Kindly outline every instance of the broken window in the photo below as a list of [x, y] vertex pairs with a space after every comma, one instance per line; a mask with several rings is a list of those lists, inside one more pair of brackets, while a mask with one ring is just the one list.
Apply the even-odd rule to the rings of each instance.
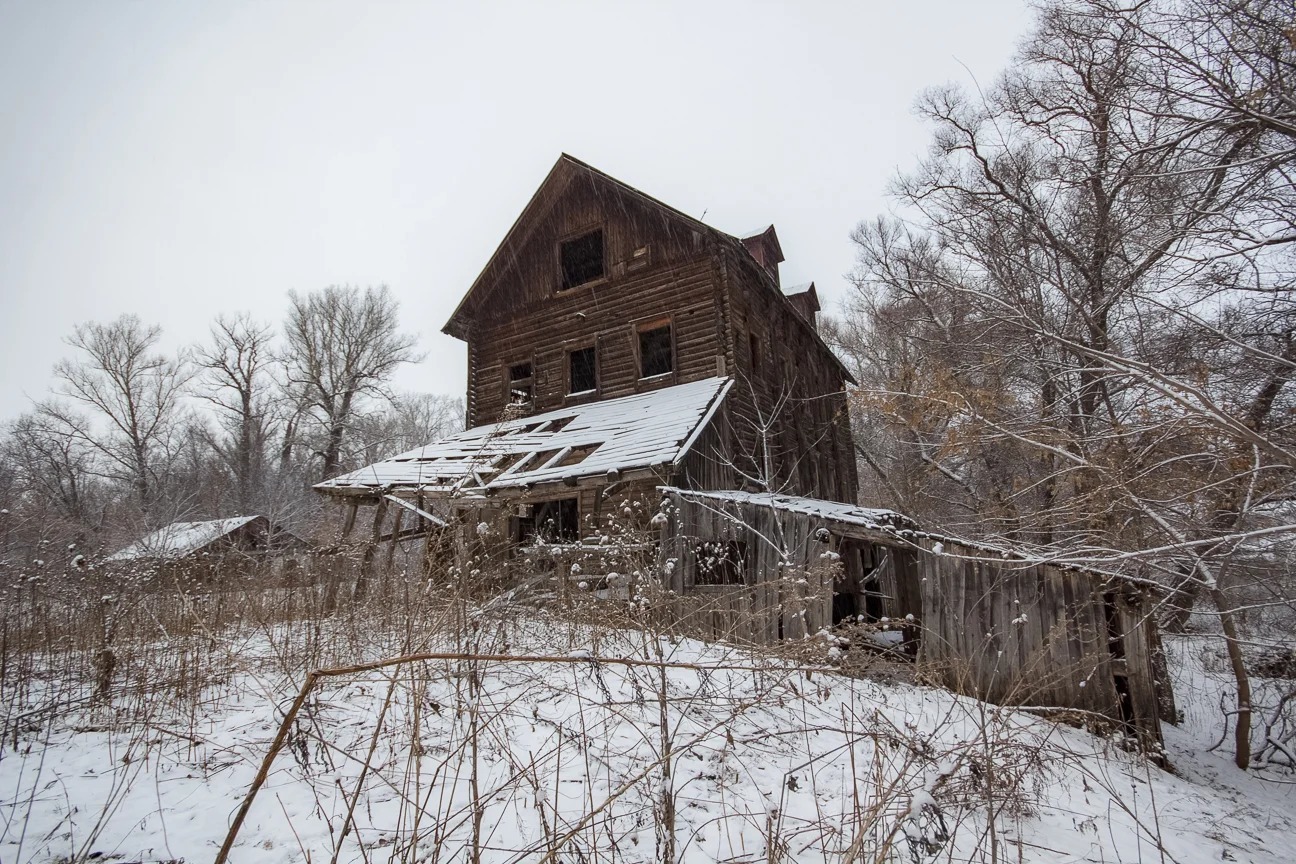
[[594, 346], [571, 351], [568, 355], [569, 377], [569, 383], [568, 394], [574, 394], [590, 392], [597, 389], [596, 356], [596, 350]]
[[746, 544], [735, 540], [702, 542], [696, 545], [694, 549], [696, 567], [694, 577], [694, 584], [700, 586], [743, 585], [746, 559]]
[[639, 341], [640, 377], [647, 378], [672, 372], [674, 368], [672, 328], [669, 320], [640, 326], [638, 335]]
[[604, 278], [604, 247], [602, 230], [598, 229], [576, 238], [561, 243], [559, 252], [561, 275], [561, 288], [566, 289], [575, 287]]
[[508, 403], [512, 405], [530, 406], [534, 398], [534, 386], [533, 365], [529, 362], [522, 362], [508, 367]]

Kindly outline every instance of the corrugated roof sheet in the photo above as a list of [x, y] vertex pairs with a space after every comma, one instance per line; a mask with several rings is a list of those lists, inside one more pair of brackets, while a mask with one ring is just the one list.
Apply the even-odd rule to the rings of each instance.
[[435, 494], [468, 493], [495, 490], [673, 463], [684, 455], [726, 395], [733, 379], [717, 377], [609, 400], [584, 404], [471, 429], [316, 485], [320, 492], [335, 494], [389, 488]]

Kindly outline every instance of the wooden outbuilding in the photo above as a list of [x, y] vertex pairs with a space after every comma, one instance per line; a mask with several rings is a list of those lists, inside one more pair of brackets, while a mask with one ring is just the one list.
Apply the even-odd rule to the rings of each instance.
[[1156, 587], [1122, 576], [1028, 561], [1004, 551], [973, 547], [923, 532], [900, 514], [787, 495], [665, 488], [660, 533], [661, 567], [679, 600], [680, 618], [692, 617], [719, 636], [761, 643], [808, 637], [851, 620], [874, 624], [914, 657], [921, 678], [990, 702], [1097, 719], [1132, 733], [1149, 753], [1160, 750], [1160, 719], [1175, 716], [1169, 683], [1159, 671], [1159, 638], [1153, 617]]
[[173, 522], [148, 534], [104, 559], [103, 564], [111, 568], [145, 567], [153, 571], [180, 574], [191, 579], [207, 579], [258, 570], [278, 575], [296, 568], [300, 563], [296, 556], [309, 550], [310, 546], [305, 540], [262, 514], [211, 520]]

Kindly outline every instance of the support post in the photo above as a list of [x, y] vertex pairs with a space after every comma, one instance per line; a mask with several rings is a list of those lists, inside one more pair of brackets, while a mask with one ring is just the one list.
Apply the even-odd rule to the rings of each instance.
[[376, 505], [374, 519], [372, 524], [371, 537], [364, 550], [354, 586], [352, 596], [353, 601], [360, 601], [365, 597], [368, 587], [367, 583], [372, 571], [373, 564], [387, 511], [387, 499], [379, 497]]

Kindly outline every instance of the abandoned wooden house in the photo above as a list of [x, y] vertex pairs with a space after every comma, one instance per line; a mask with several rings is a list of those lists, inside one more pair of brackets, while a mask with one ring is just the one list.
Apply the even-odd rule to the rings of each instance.
[[213, 520], [175, 522], [148, 534], [133, 543], [105, 558], [103, 563], [111, 567], [146, 566], [156, 571], [181, 572], [192, 578], [206, 578], [219, 572], [222, 577], [258, 568], [278, 574], [285, 569], [292, 570], [300, 563], [295, 555], [309, 549], [309, 543], [261, 514]]
[[[784, 291], [778, 271], [783, 254], [773, 225], [739, 238], [720, 232], [564, 154], [538, 189], [443, 329], [468, 343], [467, 432], [319, 484], [316, 490], [358, 506], [374, 506], [373, 537], [408, 537], [448, 516], [501, 542], [524, 543], [537, 533], [551, 540], [579, 540], [583, 526], [598, 520], [611, 496], [641, 495], [652, 499], [659, 484], [705, 489], [778, 488], [835, 501], [854, 501], [858, 485], [844, 390], [850, 374], [817, 333], [818, 298], [813, 284]], [[378, 527], [386, 520], [413, 520], [417, 527]]]
[[567, 549], [587, 562], [601, 555], [597, 539], [605, 516], [624, 513], [648, 526], [665, 494], [667, 506], [654, 552], [684, 618], [714, 621], [713, 634], [759, 642], [802, 637], [848, 617], [891, 618], [925, 667], [955, 689], [998, 701], [1050, 701], [1137, 728], [1144, 743], [1159, 741], [1149, 651], [1155, 639], [1144, 596], [1128, 585], [1056, 568], [997, 568], [970, 564], [895, 533], [913, 528], [899, 515], [856, 508], [858, 488], [845, 393], [851, 375], [819, 336], [814, 284], [784, 290], [778, 270], [784, 255], [773, 225], [738, 237], [716, 230], [564, 154], [537, 190], [443, 329], [468, 343], [467, 431], [316, 485], [347, 507], [346, 532], [354, 530], [360, 508], [373, 509], [368, 538], [374, 546], [423, 536], [455, 534], [460, 557], [492, 549], [528, 562], [527, 548]]

